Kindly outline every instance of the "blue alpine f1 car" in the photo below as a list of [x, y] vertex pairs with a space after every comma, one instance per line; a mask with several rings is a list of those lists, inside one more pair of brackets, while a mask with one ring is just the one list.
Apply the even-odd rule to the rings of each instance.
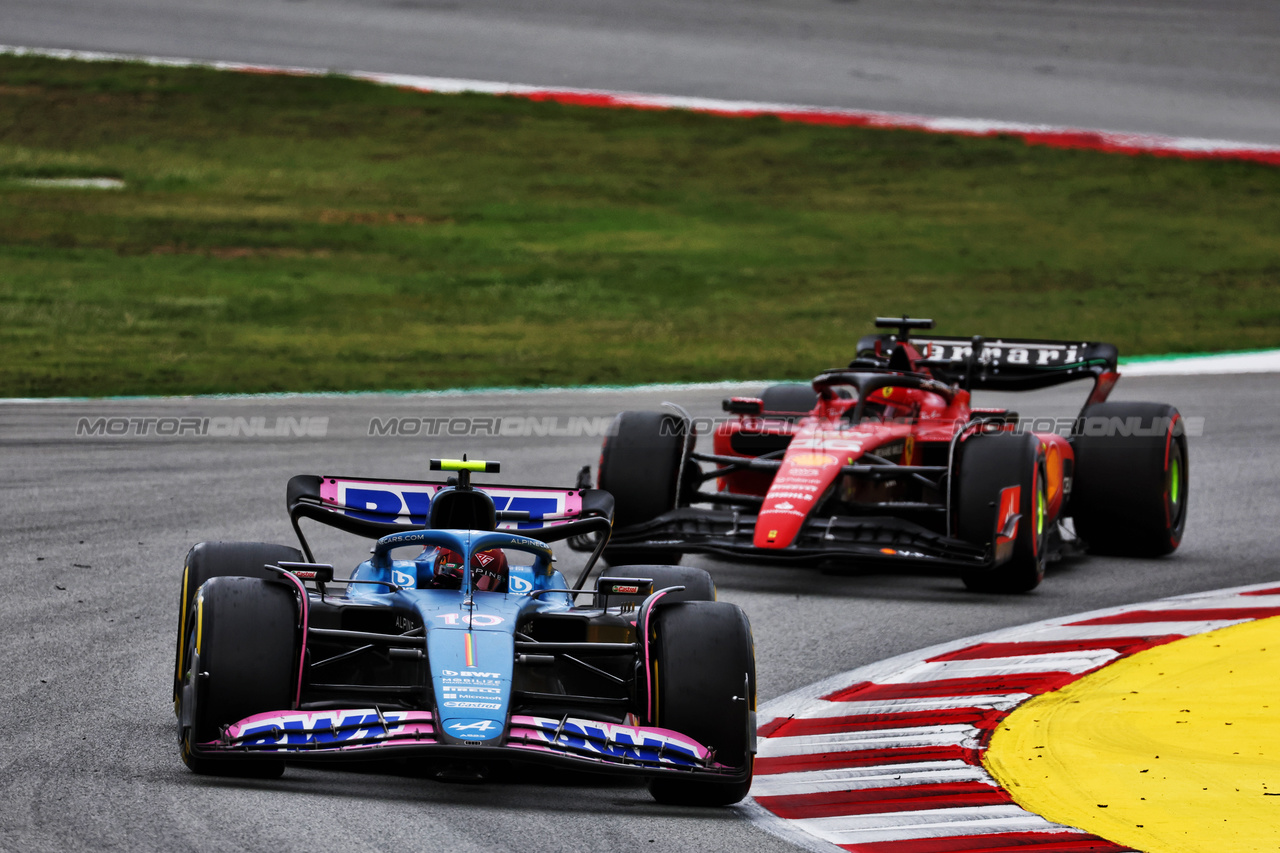
[[[598, 489], [471, 485], [472, 472], [498, 472], [498, 462], [432, 459], [431, 469], [455, 472], [446, 482], [377, 480], [302, 475], [288, 483], [288, 511], [301, 548], [260, 543], [203, 542], [190, 549], [182, 577], [174, 690], [182, 759], [196, 773], [269, 777], [281, 774], [289, 762], [409, 758], [447, 778], [480, 778], [496, 764], [552, 765], [647, 778], [652, 795], [661, 802], [706, 805], [737, 803], [750, 789], [755, 740], [755, 668], [749, 621], [737, 606], [715, 601], [715, 588], [705, 571], [671, 566], [631, 566], [584, 588], [612, 530], [613, 497]], [[376, 540], [369, 558], [340, 580], [331, 565], [316, 562], [299, 523], [308, 519]], [[593, 537], [597, 545], [572, 587], [555, 567], [549, 543], [571, 537]]]

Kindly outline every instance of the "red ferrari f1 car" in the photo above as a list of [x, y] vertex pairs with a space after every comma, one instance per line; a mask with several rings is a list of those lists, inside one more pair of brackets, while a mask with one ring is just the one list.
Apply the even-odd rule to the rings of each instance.
[[[714, 427], [712, 454], [696, 451], [696, 427], [685, 412], [621, 412], [606, 436], [599, 465], [598, 486], [616, 496], [616, 525], [605, 556], [612, 564], [676, 562], [684, 552], [795, 563], [930, 565], [958, 571], [967, 587], [981, 592], [1025, 592], [1041, 583], [1046, 563], [1068, 553], [1087, 552], [1155, 557], [1176, 550], [1186, 523], [1187, 439], [1178, 410], [1163, 403], [1106, 402], [1119, 376], [1116, 347], [1106, 343], [912, 336], [915, 330], [933, 328], [932, 320], [877, 318], [876, 327], [897, 330], [862, 337], [850, 366], [821, 372], [811, 385], [773, 386], [760, 398], [725, 399], [723, 408], [736, 417]], [[1090, 378], [1094, 383], [1083, 408], [1068, 430], [1020, 424], [1017, 412], [972, 407], [972, 390], [1022, 391]]]

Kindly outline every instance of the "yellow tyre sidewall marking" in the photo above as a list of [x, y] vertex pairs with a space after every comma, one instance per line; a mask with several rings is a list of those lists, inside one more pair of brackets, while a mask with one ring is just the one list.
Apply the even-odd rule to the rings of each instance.
[[202, 654], [203, 624], [203, 591], [197, 593], [196, 645], [196, 655]]
[[1041, 695], [1020, 706], [1000, 724], [984, 757], [985, 766], [1019, 805], [1044, 817], [1149, 853], [1280, 850], [1280, 621], [1279, 617], [1238, 625], [1159, 646], [1121, 660], [1052, 693]]

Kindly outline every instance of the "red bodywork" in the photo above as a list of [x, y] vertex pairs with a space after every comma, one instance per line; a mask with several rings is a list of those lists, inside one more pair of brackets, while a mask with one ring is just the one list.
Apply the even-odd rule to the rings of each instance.
[[[954, 436], [976, 417], [1006, 418], [1004, 410], [972, 409], [970, 392], [934, 381], [926, 388], [887, 385], [872, 391], [860, 402], [856, 390], [836, 377], [814, 380], [820, 396], [813, 411], [796, 421], [762, 412], [719, 424], [714, 433], [714, 451], [717, 456], [751, 458], [785, 449], [778, 471], [734, 470], [716, 479], [719, 493], [764, 496], [755, 526], [753, 544], [758, 549], [777, 550], [789, 547], [813, 510], [830, 497], [849, 505], [944, 503], [947, 499], [928, 484], [906, 476], [890, 481], [873, 481], [841, 471], [844, 466], [870, 462], [903, 465], [949, 465]], [[1046, 452], [1047, 522], [1055, 521], [1063, 507], [1074, 457], [1070, 443], [1060, 435], [1036, 433]], [[912, 369], [920, 354], [907, 344]], [[1000, 428], [1012, 430], [1015, 422], [1008, 421]]]
[[[697, 428], [688, 412], [668, 403], [679, 415], [662, 416], [687, 429], [685, 446], [663, 444], [664, 453], [676, 452], [668, 479], [633, 475], [644, 488], [643, 514], [613, 530], [609, 546], [620, 560], [645, 563], [691, 553], [792, 564], [908, 564], [982, 573], [1006, 564], [1025, 550], [1027, 559], [1053, 560], [1079, 547], [1077, 536], [1057, 523], [1068, 512], [1075, 465], [1074, 439], [1057, 434], [1061, 421], [1031, 433], [1033, 440], [971, 442], [983, 432], [1025, 432], [1014, 412], [973, 407], [970, 391], [1023, 392], [1093, 379], [1087, 406], [1104, 402], [1119, 377], [1117, 348], [1102, 342], [943, 336], [911, 337], [915, 331], [933, 327], [931, 319], [876, 318], [876, 328], [898, 330], [861, 337], [849, 367], [822, 371], [809, 389], [798, 385], [771, 385], [760, 398], [730, 398], [723, 408], [736, 417], [713, 428], [713, 453], [699, 452], [693, 443]], [[648, 427], [622, 413], [618, 429], [632, 423], [634, 447], [643, 454]], [[633, 483], [618, 481], [612, 487], [625, 494]], [[715, 480], [714, 492], [702, 485]]]

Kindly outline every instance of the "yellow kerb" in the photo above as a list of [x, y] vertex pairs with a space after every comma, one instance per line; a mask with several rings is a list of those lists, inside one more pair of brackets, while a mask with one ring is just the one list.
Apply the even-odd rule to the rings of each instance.
[[1029, 700], [1001, 723], [984, 758], [988, 770], [1009, 791], [1018, 804], [1053, 821], [1080, 828], [1114, 842], [1150, 853], [1219, 853], [1226, 851], [1276, 851], [1280, 842], [1280, 617], [1234, 626], [1150, 649], [1119, 661], [1054, 692]]

